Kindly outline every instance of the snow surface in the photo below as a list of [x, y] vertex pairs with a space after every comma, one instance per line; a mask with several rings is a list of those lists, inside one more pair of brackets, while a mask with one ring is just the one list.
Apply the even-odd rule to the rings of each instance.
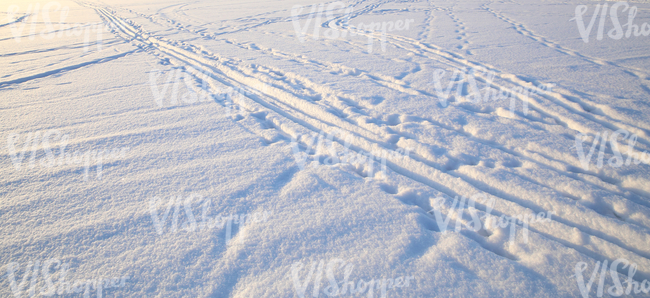
[[[598, 20], [585, 43], [574, 18], [578, 5], [588, 5], [584, 20], [587, 25], [597, 5], [615, 2], [575, 0], [510, 0], [350, 1], [319, 21], [308, 13], [322, 3], [316, 0], [260, 1], [101, 0], [59, 1], [0, 0], [0, 174], [0, 296], [137, 297], [581, 297], [620, 296], [609, 291], [617, 271], [622, 282], [630, 272], [621, 265], [596, 277], [587, 292], [580, 290], [602, 263], [623, 259], [637, 265], [634, 281], [650, 280], [650, 167], [645, 163], [613, 166], [607, 162], [616, 155], [616, 141], [600, 148], [597, 137], [622, 129], [638, 137], [633, 152], [650, 151], [650, 63], [648, 35], [614, 39], [606, 35], [613, 25], [608, 19], [603, 40], [597, 40]], [[472, 102], [472, 79], [482, 89], [490, 79], [494, 90], [534, 89], [525, 107], [523, 96]], [[491, 216], [541, 214], [545, 219], [503, 227], [488, 223]], [[359, 24], [409, 22], [410, 27], [381, 33], [354, 31]], [[650, 4], [637, 0], [635, 24], [650, 23]], [[379, 284], [356, 294], [342, 293], [345, 277], [357, 287], [372, 280]], [[595, 150], [585, 166], [577, 152], [576, 138], [584, 134], [583, 151]], [[442, 102], [434, 75], [441, 72], [442, 91], [455, 82]], [[628, 142], [620, 137], [617, 144], [626, 159]], [[451, 74], [462, 69], [470, 72], [453, 82]], [[575, 271], [585, 264], [582, 284]], [[363, 154], [377, 157], [373, 163], [361, 160]], [[479, 216], [481, 229], [472, 229], [475, 216]], [[348, 35], [328, 39], [331, 30]], [[618, 11], [623, 24], [628, 14]]]

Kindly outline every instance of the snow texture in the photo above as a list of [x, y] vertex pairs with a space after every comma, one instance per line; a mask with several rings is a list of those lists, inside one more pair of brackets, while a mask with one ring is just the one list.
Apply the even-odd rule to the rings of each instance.
[[261, 1], [102, 0], [56, 1], [3, 0], [0, 5], [0, 297], [138, 297], [647, 297], [650, 290], [650, 98], [650, 4], [645, 1], [529, 0], [444, 0], [319, 2], [315, 0]]

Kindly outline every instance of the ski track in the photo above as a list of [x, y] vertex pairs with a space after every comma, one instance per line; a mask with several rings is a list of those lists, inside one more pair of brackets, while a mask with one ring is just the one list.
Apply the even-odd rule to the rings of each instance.
[[[385, 162], [392, 172], [425, 185], [450, 197], [486, 193], [497, 200], [493, 215], [519, 214], [551, 210], [556, 213], [549, 224], [531, 224], [530, 232], [599, 260], [623, 257], [639, 265], [639, 277], [649, 277], [650, 273], [641, 269], [650, 267], [650, 252], [648, 235], [650, 219], [627, 222], [611, 209], [609, 216], [574, 202], [582, 198], [569, 192], [576, 185], [596, 195], [606, 194], [625, 201], [646, 214], [650, 213], [648, 199], [610, 181], [617, 181], [622, 177], [604, 177], [596, 172], [569, 170], [579, 168], [578, 160], [558, 160], [530, 150], [514, 150], [484, 139], [478, 134], [466, 131], [463, 127], [426, 118], [403, 115], [388, 115], [373, 109], [373, 105], [293, 73], [261, 65], [245, 65], [236, 60], [224, 58], [201, 47], [156, 36], [143, 30], [132, 21], [121, 18], [108, 8], [80, 2], [84, 6], [93, 8], [104, 19], [116, 26], [115, 33], [148, 53], [170, 59], [198, 81], [207, 78], [211, 89], [218, 90], [221, 85], [232, 87], [248, 86], [246, 96], [233, 98], [239, 113], [234, 119], [269, 143], [286, 142], [303, 134], [332, 133], [339, 130], [352, 136], [351, 140], [334, 135], [335, 145], [342, 148], [347, 140], [351, 143], [349, 149], [359, 152], [415, 148], [410, 156]], [[623, 128], [638, 134], [640, 143], [648, 146], [646, 127], [638, 127], [606, 114], [583, 101], [571, 91], [557, 87], [545, 94], [531, 96], [529, 109], [542, 115], [542, 119], [517, 113], [520, 122], [533, 128], [532, 122], [550, 126], [557, 125], [590, 135], [605, 129], [615, 130]], [[488, 167], [472, 172], [465, 172], [466, 166], [475, 167], [479, 161], [468, 162], [444, 154], [440, 157], [432, 154], [427, 143], [415, 138], [404, 138], [404, 143], [396, 141], [403, 136], [392, 128], [407, 123], [425, 130], [445, 131], [474, 146], [513, 162], [493, 171], [508, 176], [517, 189], [503, 189]], [[230, 45], [287, 60], [291, 60], [338, 75], [352, 77], [403, 93], [437, 99], [423, 87], [411, 86], [404, 80], [336, 63], [310, 58], [303, 55], [264, 48], [251, 43], [240, 43], [232, 39], [224, 39]], [[444, 65], [450, 70], [461, 68], [477, 68], [495, 72], [494, 88], [512, 89], [540, 83], [536, 80], [502, 72], [495, 67], [470, 60], [459, 54], [406, 37], [387, 34], [387, 44]], [[170, 26], [214, 39], [221, 35], [259, 27], [275, 22], [286, 21], [282, 18], [259, 20], [268, 13], [237, 19], [257, 22], [248, 27], [215, 33], [188, 29], [177, 21], [164, 21], [164, 14], [168, 11], [178, 15], [181, 7], [171, 6], [158, 11], [162, 16], [148, 16], [149, 21]], [[496, 17], [512, 24], [518, 32], [567, 54], [580, 57], [598, 64], [626, 68], [611, 62], [588, 57], [561, 47], [484, 5], [484, 9]], [[516, 261], [517, 256], [488, 243], [490, 232], [480, 231], [468, 237], [494, 253]], [[452, 10], [433, 7], [435, 11], [443, 10], [456, 24], [463, 51], [468, 43], [463, 22], [454, 15]], [[447, 108], [502, 117], [493, 110], [480, 111], [452, 100]], [[371, 3], [360, 9], [362, 1], [354, 4], [353, 18], [372, 12], [385, 3]], [[551, 185], [528, 167], [522, 167], [523, 163], [534, 165], [536, 170], [561, 180], [565, 184]], [[5, 86], [52, 74], [48, 73], [0, 83]], [[399, 186], [392, 187], [388, 182], [381, 188], [396, 197], [400, 195]], [[589, 181], [580, 175], [590, 175], [610, 184], [606, 187]], [[526, 199], [541, 192], [551, 199], [544, 202]], [[340, 18], [321, 24], [327, 27], [342, 26]], [[629, 73], [643, 79], [642, 70], [628, 68]], [[577, 232], [587, 238], [586, 243], [577, 243], [574, 236]], [[129, 53], [121, 54], [88, 62], [78, 67], [110, 58], [115, 59]], [[303, 148], [313, 147], [305, 138], [297, 138]], [[485, 82], [488, 78], [477, 72], [477, 80]], [[342, 41], [352, 46], [364, 49], [353, 41]], [[479, 204], [475, 207], [485, 213], [486, 207]], [[214, 99], [218, 103], [227, 107], [226, 101]], [[365, 177], [366, 171], [362, 169], [356, 172]], [[316, 162], [321, 152], [311, 156]], [[69, 67], [54, 72], [74, 69]], [[422, 210], [432, 207], [425, 204]], [[259, 125], [251, 125], [254, 119]], [[429, 11], [428, 19], [434, 16]]]
[[[578, 52], [562, 46], [558, 43], [551, 40], [547, 37], [537, 34], [532, 30], [526, 27], [525, 25], [505, 16], [505, 15], [490, 8], [485, 4], [480, 7], [504, 22], [511, 24], [518, 33], [560, 53], [575, 57], [579, 57], [585, 61], [598, 65], [607, 65], [615, 67], [621, 70], [641, 82], [640, 85], [642, 89], [649, 93], [648, 87], [646, 81], [650, 80], [650, 74], [645, 70], [633, 67], [621, 65], [613, 61], [597, 58], [582, 54]], [[591, 105], [583, 100], [578, 96], [574, 94], [570, 94], [564, 97], [577, 104], [584, 110], [588, 112], [598, 110], [598, 108]], [[648, 136], [648, 132], [650, 129], [647, 125], [641, 128], [636, 127], [643, 130], [644, 135]], [[612, 114], [607, 116], [614, 121], [623, 121], [626, 119], [616, 119]]]
[[26, 14], [22, 16], [13, 21], [4, 24], [0, 24], [0, 28], [3, 27], [8, 26], [12, 24], [21, 22], [31, 14]]
[[36, 79], [38, 79], [57, 74], [73, 70], [84, 67], [90, 65], [97, 64], [117, 59], [131, 54], [137, 52], [137, 50], [125, 52], [110, 56], [100, 58], [89, 61], [76, 64], [56, 69], [51, 70], [44, 72], [21, 78], [8, 81], [0, 81], [0, 89], [10, 85], [22, 83]]
[[599, 58], [588, 56], [562, 46], [546, 37], [535, 33], [530, 29], [525, 26], [525, 25], [507, 17], [501, 13], [489, 8], [487, 4], [483, 4], [481, 8], [492, 14], [497, 18], [507, 23], [511, 24], [518, 33], [557, 51], [564, 54], [576, 57], [580, 57], [586, 61], [599, 65], [610, 65], [619, 68], [628, 69], [627, 73], [638, 79], [644, 80], [648, 79], [648, 74], [646, 70], [627, 66], [623, 66], [611, 61]]

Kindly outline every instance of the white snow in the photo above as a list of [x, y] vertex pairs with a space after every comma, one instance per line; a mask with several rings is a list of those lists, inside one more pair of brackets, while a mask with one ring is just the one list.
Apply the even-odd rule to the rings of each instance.
[[[105, 297], [584, 297], [648, 296], [650, 289], [650, 58], [650, 5], [647, 1], [525, 0], [496, 1], [468, 0], [319, 2], [315, 0], [267, 1], [95, 0], [73, 1], [3, 0], [0, 7], [0, 297], [66, 296]], [[631, 10], [640, 34], [625, 35]], [[623, 34], [616, 37], [615, 14]]]

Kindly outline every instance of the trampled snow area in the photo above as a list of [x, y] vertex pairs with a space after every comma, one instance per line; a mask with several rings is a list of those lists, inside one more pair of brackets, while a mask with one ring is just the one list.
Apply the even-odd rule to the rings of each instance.
[[650, 296], [650, 126], [650, 3], [573, 0], [441, 0], [320, 2], [315, 0], [268, 1], [98, 0], [70, 1], [2, 0], [0, 8], [0, 297], [143, 297], [593, 297]]

